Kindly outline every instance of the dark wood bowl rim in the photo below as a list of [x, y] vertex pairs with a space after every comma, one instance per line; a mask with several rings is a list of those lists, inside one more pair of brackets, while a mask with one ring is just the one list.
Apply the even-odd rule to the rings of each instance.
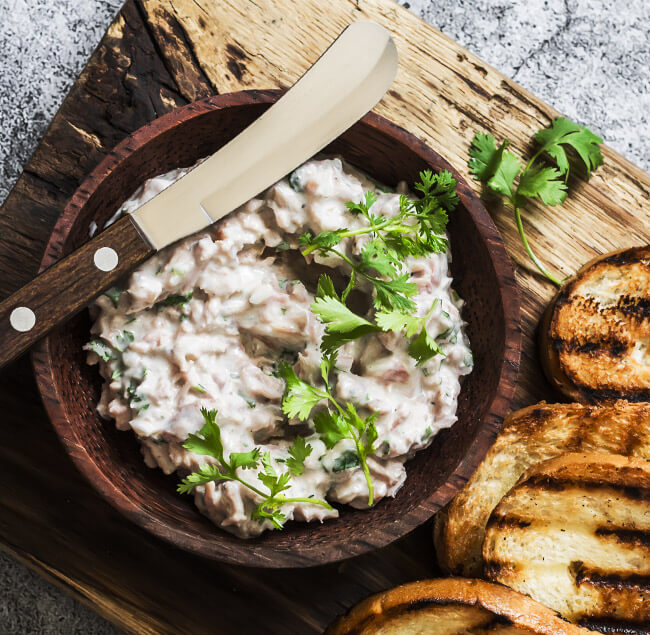
[[[458, 182], [458, 195], [487, 245], [501, 292], [505, 319], [505, 352], [500, 371], [497, 390], [470, 447], [445, 484], [397, 520], [391, 523], [390, 537], [384, 532], [368, 532], [363, 542], [349, 542], [335, 554], [322, 553], [322, 549], [308, 550], [294, 566], [313, 566], [344, 559], [384, 546], [408, 533], [429, 519], [441, 505], [432, 500], [443, 487], [448, 501], [462, 487], [482, 459], [493, 441], [494, 429], [507, 413], [514, 394], [519, 365], [521, 342], [519, 294], [516, 287], [513, 268], [501, 237], [486, 209], [468, 184], [450, 164], [418, 138], [383, 117], [371, 112], [362, 119], [365, 124], [384, 133], [388, 130], [391, 136], [416, 151], [426, 161], [451, 171]], [[281, 563], [274, 563], [272, 547], [265, 550], [268, 559], [259, 557], [254, 551], [248, 554], [245, 540], [239, 554], [234, 555], [231, 545], [222, 550], [215, 547], [217, 540], [198, 536], [188, 536], [186, 532], [163, 523], [142, 511], [101, 472], [85, 449], [69, 437], [69, 425], [64, 407], [58, 397], [51, 354], [51, 338], [47, 337], [34, 347], [32, 357], [38, 388], [55, 431], [78, 469], [90, 483], [108, 502], [129, 519], [146, 530], [178, 547], [202, 556], [235, 564], [272, 567], [287, 567], [286, 553]], [[40, 267], [41, 272], [61, 258], [65, 239], [81, 209], [104, 178], [128, 156], [155, 136], [208, 111], [255, 104], [270, 104], [278, 99], [284, 90], [247, 90], [211, 97], [180, 107], [140, 128], [120, 142], [98, 165], [75, 192], [52, 230]]]

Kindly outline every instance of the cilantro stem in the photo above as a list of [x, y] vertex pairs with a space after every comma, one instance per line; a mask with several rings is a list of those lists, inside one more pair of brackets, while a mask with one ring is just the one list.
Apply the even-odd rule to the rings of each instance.
[[561, 286], [562, 282], [547, 270], [535, 255], [530, 247], [524, 232], [523, 224], [520, 212], [520, 208], [515, 206], [514, 210], [516, 222], [521, 240], [527, 253], [532, 261], [541, 273], [548, 279], [557, 286]]
[[[388, 228], [392, 231], [397, 231], [401, 233], [410, 233], [416, 230], [416, 226], [402, 225], [400, 216], [387, 219], [380, 223], [362, 227], [352, 230], [346, 230], [340, 233], [340, 239], [372, 233], [376, 233], [378, 236], [381, 230]], [[318, 249], [322, 249], [322, 247], [316, 244], [312, 244], [302, 251], [303, 257]], [[408, 214], [408, 216], [417, 216], [417, 214]]]
[[542, 153], [544, 149], [539, 149], [528, 162], [524, 168], [524, 169], [521, 174], [520, 178], [527, 174], [535, 161], [537, 160]]
[[433, 302], [431, 307], [423, 319], [423, 324], [425, 325], [433, 314], [439, 302], [439, 298], [435, 298]]
[[[374, 501], [374, 486], [370, 474], [367, 462], [367, 454], [362, 441], [361, 434], [356, 431], [353, 426], [348, 425], [348, 429], [356, 447], [357, 453], [368, 488], [368, 506], [371, 507]], [[326, 390], [328, 399], [339, 412], [344, 419], [346, 418], [346, 413], [333, 396], [328, 384]]]
[[[366, 273], [363, 269], [344, 254], [335, 248], [327, 248], [327, 252], [332, 253], [338, 256], [351, 267], [353, 273], [355, 273], [363, 277], [376, 287], [383, 280]], [[396, 292], [395, 295], [400, 298], [401, 298], [411, 306], [415, 305], [403, 291], [401, 292]]]
[[321, 506], [331, 511], [334, 508], [324, 500], [306, 497], [285, 498], [280, 496], [271, 500], [273, 500], [281, 505], [289, 503], [307, 503]]
[[239, 476], [235, 475], [235, 477], [230, 480], [235, 480], [261, 497], [268, 500], [268, 495], [262, 492], [261, 490], [240, 478]]
[[[368, 280], [368, 281], [372, 283], [378, 279], [366, 273], [355, 263], [342, 252], [334, 248], [326, 248], [326, 251], [329, 253], [333, 253], [339, 257], [351, 267], [352, 271]], [[325, 248], [320, 247], [321, 251], [325, 250]], [[305, 254], [307, 250], [306, 250], [301, 253]]]
[[361, 465], [368, 487], [368, 506], [371, 507], [374, 502], [374, 486], [372, 480], [370, 476], [369, 469], [366, 459], [365, 453], [361, 455], [362, 449], [359, 440], [355, 439], [355, 442], [357, 446], [357, 451], [359, 454], [361, 461]]
[[233, 479], [246, 487], [264, 499], [263, 507], [267, 507], [278, 506], [289, 503], [303, 502], [321, 506], [331, 510], [332, 506], [324, 500], [312, 498], [303, 498], [299, 497], [293, 498], [286, 498], [283, 496], [270, 497], [258, 488], [239, 477], [236, 474]]

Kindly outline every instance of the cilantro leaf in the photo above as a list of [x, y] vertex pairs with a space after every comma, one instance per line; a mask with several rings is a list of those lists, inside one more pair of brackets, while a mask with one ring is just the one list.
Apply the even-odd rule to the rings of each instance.
[[416, 360], [418, 367], [436, 355], [440, 354], [444, 356], [444, 353], [435, 339], [428, 332], [424, 326], [419, 334], [410, 344], [408, 348], [409, 355]]
[[360, 203], [357, 203], [350, 201], [345, 204], [348, 210], [349, 210], [354, 214], [360, 214], [373, 221], [377, 218], [370, 214], [370, 209], [377, 199], [375, 193], [371, 191], [367, 191], [364, 196], [364, 200]]
[[367, 455], [375, 452], [374, 444], [378, 437], [378, 434], [375, 422], [378, 416], [378, 413], [373, 413], [364, 420], [364, 444]]
[[380, 331], [381, 329], [374, 325], [370, 324], [369, 326], [360, 326], [345, 333], [329, 333], [326, 331], [321, 340], [321, 351], [326, 354], [331, 354], [347, 342], [354, 341], [372, 333]]
[[564, 146], [572, 147], [584, 164], [587, 172], [587, 180], [589, 180], [591, 171], [603, 164], [603, 157], [598, 144], [602, 144], [603, 140], [588, 129], [565, 118], [559, 116], [553, 122], [550, 128], [538, 131], [534, 137], [541, 145], [539, 152], [545, 152], [555, 160], [561, 175], [569, 174], [569, 161]]
[[361, 326], [370, 327], [374, 326], [369, 321], [353, 312], [339, 300], [333, 297], [326, 297], [322, 298], [317, 298], [311, 305], [312, 312], [315, 313], [326, 326], [328, 332], [341, 333], [346, 333]]
[[415, 310], [415, 304], [410, 298], [416, 294], [417, 290], [417, 285], [409, 280], [410, 275], [405, 273], [390, 280], [376, 279], [374, 284], [376, 293], [374, 301], [374, 306], [379, 309], [384, 308], [391, 310], [396, 309], [404, 312]]
[[297, 436], [288, 451], [290, 457], [286, 460], [286, 464], [291, 473], [295, 476], [299, 476], [303, 474], [305, 469], [305, 460], [312, 454], [312, 446], [306, 443], [306, 442], [303, 436]]
[[321, 401], [328, 396], [324, 393], [298, 378], [293, 368], [286, 362], [281, 362], [278, 368], [278, 374], [285, 380], [286, 384], [285, 392], [282, 403], [282, 410], [289, 418], [298, 417], [301, 421], [305, 421], [309, 416], [313, 408]]
[[[447, 211], [452, 211], [457, 207], [459, 200], [456, 190], [457, 183], [451, 172], [447, 170], [443, 170], [438, 173], [433, 173], [430, 169], [420, 172], [420, 181], [414, 185], [415, 189], [419, 191], [423, 194], [423, 198], [415, 202], [416, 208], [420, 205], [430, 205], [435, 202], [437, 206], [441, 207]], [[443, 226], [441, 233], [446, 230]]]
[[378, 326], [385, 331], [391, 331], [399, 333], [405, 330], [407, 337], [412, 337], [422, 325], [422, 318], [398, 311], [380, 311], [375, 316], [375, 320]]
[[316, 297], [319, 298], [333, 297], [338, 299], [338, 295], [336, 291], [332, 280], [329, 275], [325, 274], [321, 274], [318, 279], [317, 292]]
[[197, 486], [206, 484], [213, 481], [232, 480], [230, 476], [222, 473], [217, 465], [210, 465], [204, 464], [199, 467], [198, 471], [192, 473], [182, 480], [180, 484], [177, 487], [177, 491], [184, 494], [189, 493]]
[[254, 448], [253, 450], [243, 453], [231, 453], [229, 457], [230, 466], [233, 471], [240, 467], [244, 469], [254, 469], [257, 465], [260, 456], [260, 452], [259, 448]]
[[290, 472], [286, 472], [280, 475], [277, 474], [271, 463], [270, 453], [267, 452], [262, 455], [262, 460], [263, 471], [258, 474], [258, 479], [269, 489], [271, 498], [275, 497], [282, 492], [288, 489], [291, 476]]
[[299, 241], [302, 246], [310, 246], [326, 250], [330, 249], [340, 243], [345, 232], [342, 228], [334, 231], [325, 231], [313, 236], [309, 232], [300, 236]]
[[326, 386], [329, 386], [329, 376], [335, 366], [337, 359], [337, 353], [334, 351], [322, 356], [320, 364], [321, 375]]
[[341, 440], [349, 437], [349, 426], [345, 420], [337, 413], [332, 413], [326, 410], [317, 412], [313, 418], [314, 428], [327, 448], [331, 449]]
[[487, 183], [488, 187], [494, 191], [510, 198], [514, 198], [514, 180], [520, 172], [522, 168], [521, 161], [513, 154], [507, 151], [502, 154], [501, 159], [494, 174]]
[[350, 278], [348, 283], [341, 296], [341, 301], [345, 304], [349, 294], [353, 289], [356, 283], [356, 278], [354, 269], [350, 274]]
[[360, 255], [361, 265], [365, 270], [373, 269], [381, 275], [390, 276], [395, 276], [402, 267], [402, 263], [393, 249], [391, 249], [383, 240], [375, 239], [368, 242], [363, 248]]
[[269, 503], [263, 502], [258, 505], [253, 511], [251, 515], [251, 519], [262, 521], [268, 519], [276, 529], [283, 530], [283, 524], [287, 517], [276, 507], [267, 505]]
[[544, 204], [553, 206], [561, 204], [566, 199], [566, 185], [564, 181], [560, 179], [561, 174], [556, 168], [550, 167], [539, 167], [535, 166], [522, 174], [517, 191], [517, 196], [534, 197], [539, 197]]
[[199, 436], [191, 433], [183, 444], [183, 447], [193, 453], [197, 454], [210, 456], [218, 460], [220, 464], [225, 465], [224, 452], [221, 436], [220, 429], [216, 422], [217, 411], [201, 408], [201, 413], [204, 420], [204, 424], [199, 432]]
[[[380, 330], [366, 319], [354, 313], [345, 305], [344, 300], [340, 300], [334, 288], [331, 278], [323, 273], [319, 278], [316, 299], [311, 306], [312, 310], [326, 326], [325, 334], [321, 342], [321, 351], [331, 353], [346, 342], [355, 340], [368, 334]], [[349, 292], [350, 286], [349, 284], [344, 297]], [[352, 274], [351, 283], [354, 283], [354, 274]]]
[[471, 174], [477, 180], [486, 183], [494, 176], [501, 162], [503, 153], [509, 144], [508, 140], [504, 141], [497, 149], [495, 139], [491, 134], [482, 132], [477, 132], [474, 137], [470, 146], [468, 166]]

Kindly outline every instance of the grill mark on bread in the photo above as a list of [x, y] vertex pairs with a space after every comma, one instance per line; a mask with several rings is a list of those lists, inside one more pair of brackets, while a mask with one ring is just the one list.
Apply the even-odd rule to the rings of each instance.
[[650, 635], [650, 627], [643, 624], [637, 624], [626, 621], [624, 622], [618, 620], [612, 619], [585, 618], [580, 620], [577, 624], [601, 633], [619, 635]]
[[529, 489], [543, 489], [560, 492], [569, 489], [582, 489], [594, 491], [603, 490], [614, 490], [618, 496], [630, 499], [635, 501], [639, 500], [646, 501], [650, 500], [650, 487], [625, 485], [617, 483], [613, 483], [580, 479], [560, 476], [556, 475], [552, 476], [544, 474], [534, 474], [523, 482]]
[[630, 389], [620, 390], [607, 385], [596, 388], [594, 388], [572, 377], [572, 379], [577, 389], [579, 389], [584, 399], [590, 402], [625, 400], [636, 403], [645, 402], [650, 400], [650, 389]]
[[626, 387], [622, 389], [617, 388], [608, 383], [602, 382], [599, 386], [595, 387], [583, 381], [572, 372], [568, 371], [565, 375], [570, 378], [574, 388], [579, 391], [582, 400], [588, 403], [597, 403], [601, 401], [613, 401], [624, 400], [636, 403], [650, 401], [650, 388], [640, 387]]
[[646, 245], [641, 247], [636, 247], [613, 253], [605, 258], [601, 261], [602, 265], [622, 265], [636, 263], [650, 270], [650, 263], [647, 259], [649, 255], [649, 249]]
[[591, 357], [596, 357], [606, 353], [615, 358], [619, 357], [631, 347], [629, 343], [623, 340], [618, 338], [613, 334], [584, 342], [574, 339], [565, 339], [558, 337], [553, 337], [552, 341], [557, 351], [572, 354], [579, 354]]
[[625, 295], [620, 297], [615, 307], [615, 312], [619, 312], [629, 318], [632, 318], [639, 321], [642, 321], [650, 319], [650, 298], [645, 297]]
[[595, 531], [596, 535], [604, 537], [613, 537], [620, 543], [650, 548], [650, 531], [644, 530], [604, 527], [600, 527]]
[[538, 434], [548, 423], [552, 425], [555, 414], [543, 401], [538, 407], [530, 409], [525, 416], [521, 418], [513, 417], [510, 414], [504, 421], [502, 429], [504, 431], [512, 426], [518, 429], [523, 428], [530, 434]]
[[614, 304], [602, 305], [597, 298], [591, 295], [572, 296], [571, 294], [562, 295], [562, 300], [558, 299], [556, 307], [572, 304], [580, 309], [580, 311], [591, 316], [598, 315], [610, 321], [613, 329], [619, 329], [623, 326], [620, 322], [622, 316], [640, 322], [650, 319], [650, 297], [627, 294], [619, 296]]
[[609, 571], [586, 565], [581, 562], [571, 562], [570, 569], [574, 576], [575, 581], [578, 586], [584, 584], [597, 587], [602, 587], [619, 591], [626, 590], [650, 592], [650, 575], [646, 575], [634, 573], [618, 572]]
[[515, 515], [501, 515], [493, 514], [489, 520], [487, 525], [487, 529], [494, 527], [501, 529], [512, 528], [525, 528], [530, 526], [532, 522], [519, 517]]
[[[650, 530], [634, 529], [629, 529], [621, 527], [602, 526], [595, 529], [595, 534], [604, 538], [611, 538], [622, 544], [638, 546], [650, 549]], [[490, 519], [487, 525], [487, 530], [494, 528], [501, 529], [524, 529], [537, 523], [533, 520], [527, 520], [514, 514], [503, 515], [493, 514]], [[492, 563], [499, 565], [496, 561]]]

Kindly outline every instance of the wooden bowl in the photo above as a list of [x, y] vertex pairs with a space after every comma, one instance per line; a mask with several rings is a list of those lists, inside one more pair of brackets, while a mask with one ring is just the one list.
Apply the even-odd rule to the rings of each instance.
[[[450, 228], [455, 286], [466, 302], [463, 312], [476, 366], [463, 383], [458, 406], [458, 423], [438, 434], [432, 445], [407, 463], [407, 481], [394, 499], [384, 499], [372, 511], [341, 507], [340, 518], [321, 523], [289, 523], [283, 531], [270, 531], [258, 538], [244, 541], [218, 529], [196, 510], [191, 498], [174, 493], [178, 478], [145, 466], [134, 434], [116, 431], [113, 422], [101, 420], [96, 412], [101, 380], [96, 368], [87, 365], [82, 347], [89, 339], [90, 318], [86, 310], [39, 344], [33, 355], [39, 390], [54, 426], [71, 458], [94, 487], [126, 517], [158, 536], [188, 551], [225, 562], [268, 567], [295, 567], [317, 565], [354, 556], [396, 540], [430, 518], [466, 481], [486, 452], [513, 396], [520, 355], [519, 304], [513, 269], [495, 225], [471, 189], [443, 158], [403, 129], [374, 114], [369, 114], [329, 146], [326, 151], [339, 154], [383, 183], [394, 185], [401, 179], [413, 183], [421, 169], [451, 170], [457, 179], [461, 204], [451, 216]], [[74, 194], [52, 232], [41, 267], [45, 268], [88, 240], [91, 220], [101, 227], [113, 212], [145, 180], [213, 153], [262, 113], [282, 93], [278, 91], [245, 91], [201, 100], [159, 118], [125, 139], [108, 155]]]

